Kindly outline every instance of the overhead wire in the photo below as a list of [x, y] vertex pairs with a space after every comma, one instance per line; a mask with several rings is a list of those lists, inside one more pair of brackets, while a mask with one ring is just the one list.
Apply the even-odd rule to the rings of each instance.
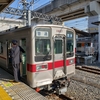
[[[17, 16], [9, 14], [4, 14], [6, 15], [2, 18], [4, 19], [5, 18], [9, 18], [9, 19], [13, 18], [13, 19]], [[2, 23], [2, 25], [0, 27], [6, 27], [4, 26], [12, 27], [10, 22], [9, 24], [8, 21], [9, 23], [9, 20], [5, 22], [8, 22], [5, 24]], [[19, 1], [20, 0], [18, 0], [17, 4], [16, 8], [17, 7], [18, 10]], [[14, 26], [13, 25], [13, 27], [14, 27]]]
[[[18, 10], [19, 8], [19, 6], [20, 0], [18, 0], [16, 7]], [[14, 16], [10, 18], [13, 18], [18, 17], [16, 15], [12, 15]]]
[[86, 18], [82, 18], [84, 19], [77, 19], [69, 21], [67, 21], [64, 23], [73, 24], [73, 22], [76, 23], [85, 21], [89, 20]]
[[[78, 21], [74, 21], [74, 22], [65, 22], [65, 25], [70, 25], [70, 26], [72, 25], [73, 26], [75, 25], [75, 26], [78, 26], [79, 25], [79, 27], [82, 27], [83, 26], [84, 27], [85, 24], [82, 24], [82, 23], [84, 23], [84, 21], [87, 21], [88, 20], [88, 18], [85, 18], [85, 19], [81, 19], [82, 20], [78, 19]], [[10, 17], [10, 18], [13, 18], [16, 17], [16, 15], [10, 15], [8, 14], [8, 16], [4, 14], [3, 16], [4, 16], [5, 19], [7, 17], [9, 18]], [[34, 0], [34, 3], [33, 4], [35, 6], [36, 5], [36, 6], [40, 4], [36, 4], [42, 0]], [[17, 9], [19, 7], [19, 0], [18, 0], [18, 3], [17, 3]], [[31, 2], [32, 0], [26, 0]], [[50, 0], [52, 2], [53, 0]], [[93, 18], [94, 20], [95, 18]], [[73, 25], [73, 23], [75, 24]], [[80, 24], [81, 23], [81, 24]], [[81, 24], [82, 24], [82, 25]]]
[[[7, 14], [3, 13], [2, 20], [6, 19], [4, 18], [10, 18], [8, 19], [13, 18], [16, 18], [16, 15]], [[2, 25], [0, 27], [4, 27], [6, 26], [4, 25], [11, 26], [11, 23], [5, 23], [7, 24], [2, 23]], [[17, 3], [16, 7], [14, 7], [18, 9], [19, 8], [20, 0], [18, 0]], [[40, 0], [36, 0], [38, 1]], [[8, 21], [9, 21], [10, 20], [8, 20]], [[6, 20], [6, 22], [7, 22], [7, 21]]]
[[34, 4], [40, 1], [41, 0], [35, 0], [34, 3]]

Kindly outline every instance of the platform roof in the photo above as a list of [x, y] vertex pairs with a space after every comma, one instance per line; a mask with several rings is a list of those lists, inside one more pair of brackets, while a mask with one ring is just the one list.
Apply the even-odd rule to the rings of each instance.
[[73, 27], [72, 27], [75, 31], [77, 35], [80, 34], [80, 35], [89, 37], [91, 35], [87, 32], [85, 32], [80, 30]]
[[10, 6], [10, 2], [11, 3], [15, 0], [0, 0], [0, 12], [2, 12], [9, 4]]

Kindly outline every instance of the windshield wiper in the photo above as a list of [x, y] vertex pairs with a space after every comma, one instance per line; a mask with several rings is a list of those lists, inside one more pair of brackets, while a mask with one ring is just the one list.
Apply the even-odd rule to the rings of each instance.
[[73, 56], [75, 54], [73, 52], [69, 52], [68, 54], [67, 52], [67, 57]]
[[50, 52], [50, 49], [43, 58], [43, 60], [50, 60], [51, 57], [48, 57], [48, 56]]

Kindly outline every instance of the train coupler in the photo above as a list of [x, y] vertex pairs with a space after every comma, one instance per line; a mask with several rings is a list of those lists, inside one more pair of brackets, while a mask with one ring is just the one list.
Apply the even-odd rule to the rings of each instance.
[[61, 88], [57, 88], [55, 89], [57, 94], [60, 95], [66, 93], [67, 89], [67, 87], [63, 87]]
[[55, 92], [59, 95], [63, 94], [67, 92], [68, 84], [69, 84], [68, 80], [65, 79], [67, 78], [63, 78], [55, 81], [54, 80]]

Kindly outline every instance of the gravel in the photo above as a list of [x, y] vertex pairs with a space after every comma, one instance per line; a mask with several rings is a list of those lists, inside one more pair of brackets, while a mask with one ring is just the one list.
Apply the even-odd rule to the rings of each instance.
[[[72, 77], [72, 80], [70, 85], [66, 94], [67, 96], [75, 98], [73, 99], [75, 100], [100, 100], [100, 75], [98, 75], [90, 73], [84, 71], [76, 70], [76, 72], [75, 76]], [[75, 78], [79, 79], [76, 81]], [[77, 81], [79, 80], [84, 80], [82, 81]]]
[[[79, 70], [76, 69], [76, 73], [71, 79], [71, 81], [70, 86], [69, 86], [67, 91], [65, 95], [71, 98], [73, 98], [73, 100], [100, 100], [100, 75], [95, 74]], [[52, 96], [50, 97], [49, 95], [50, 99], [49, 97], [48, 100], [62, 100], [58, 98], [52, 98]], [[88, 66], [91, 67], [95, 68], [99, 69], [98, 68], [100, 69], [100, 67], [96, 66], [98, 67], [92, 66]]]

